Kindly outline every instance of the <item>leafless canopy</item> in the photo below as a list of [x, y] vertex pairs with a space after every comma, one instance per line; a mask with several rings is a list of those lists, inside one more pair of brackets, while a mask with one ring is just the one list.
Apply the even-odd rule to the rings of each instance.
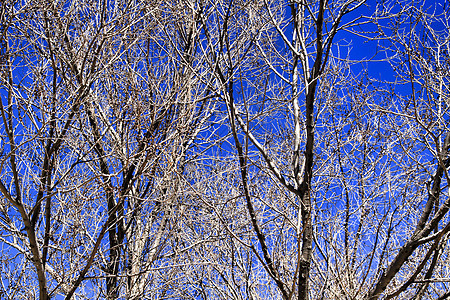
[[399, 1], [329, 0], [240, 0], [26, 1], [6, 0], [0, 3], [0, 298], [13, 299], [353, 299], [445, 299], [450, 296], [450, 189], [450, 114], [450, 18], [449, 3]]

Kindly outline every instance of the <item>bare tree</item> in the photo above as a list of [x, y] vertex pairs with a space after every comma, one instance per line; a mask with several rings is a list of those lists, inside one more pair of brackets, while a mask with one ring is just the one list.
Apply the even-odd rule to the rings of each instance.
[[[39, 299], [48, 299], [59, 293], [70, 299], [74, 294], [84, 298], [96, 294], [114, 299], [122, 295], [135, 299], [141, 297], [151, 284], [163, 294], [170, 290], [171, 273], [156, 268], [175, 261], [170, 254], [172, 234], [180, 225], [175, 221], [184, 209], [182, 201], [184, 170], [188, 155], [192, 154], [193, 140], [200, 133], [214, 106], [208, 102], [209, 92], [196, 70], [202, 67], [202, 53], [196, 54], [198, 35], [195, 25], [199, 14], [195, 7], [168, 6], [164, 3], [59, 3], [40, 3], [14, 3], [10, 6], [2, 6], [4, 52], [2, 56], [2, 96], [3, 146], [1, 190], [6, 202], [2, 202], [2, 223], [5, 266], [18, 264], [27, 275], [28, 284], [12, 285], [10, 274], [4, 275], [5, 292], [26, 298], [30, 292], [26, 286], [39, 286]], [[106, 291], [102, 288], [101, 279], [105, 280]], [[174, 11], [165, 16], [166, 8]]]
[[[338, 2], [331, 5], [322, 1], [316, 2], [282, 3], [276, 1], [260, 4], [252, 3], [247, 10], [250, 29], [242, 30], [238, 22], [233, 22], [237, 14], [233, 8], [240, 5], [232, 2], [223, 17], [221, 33], [210, 39], [210, 49], [215, 52], [216, 62], [212, 63], [228, 112], [228, 116], [239, 163], [242, 191], [255, 240], [247, 245], [258, 259], [284, 299], [291, 299], [295, 294], [300, 299], [308, 299], [311, 264], [313, 255], [312, 192], [313, 164], [315, 127], [318, 119], [315, 107], [319, 101], [316, 96], [325, 88], [334, 89], [327, 81], [331, 75], [331, 51], [336, 34], [344, 28], [352, 26], [359, 18], [352, 19], [349, 23], [341, 24], [342, 18], [358, 8], [363, 2], [354, 1]], [[272, 185], [284, 188], [279, 192], [291, 200], [275, 203], [268, 199], [269, 192], [260, 189], [261, 182], [251, 176], [253, 167], [259, 168]], [[278, 238], [272, 236], [274, 230], [278, 232]], [[243, 132], [245, 137], [241, 140], [239, 132]], [[236, 100], [236, 89], [241, 96]], [[286, 11], [291, 12], [286, 19]], [[230, 24], [238, 24], [233, 29]], [[322, 88], [317, 87], [320, 80]]]
[[[403, 297], [412, 291], [411, 286], [421, 286], [414, 297], [422, 299], [430, 281], [445, 289], [445, 279], [430, 280], [444, 248], [448, 226], [445, 220], [447, 205], [439, 206], [439, 195], [446, 192], [443, 181], [447, 167], [446, 100], [446, 66], [447, 30], [439, 31], [435, 28], [448, 28], [445, 15], [418, 4], [376, 7], [376, 13], [369, 17], [346, 17], [363, 6], [363, 2], [310, 3], [302, 2], [288, 6], [276, 1], [262, 5], [248, 3], [246, 11], [239, 2], [228, 3], [218, 29], [206, 31], [210, 36], [209, 47], [215, 60], [211, 65], [228, 111], [228, 117], [239, 164], [236, 175], [241, 177], [241, 190], [233, 197], [242, 197], [248, 216], [248, 223], [254, 235], [249, 241], [231, 233], [235, 240], [255, 257], [248, 265], [263, 268], [280, 297], [290, 299], [297, 293], [299, 298], [385, 298]], [[338, 55], [345, 48], [336, 42], [340, 31], [349, 31], [368, 40], [378, 40], [381, 51], [374, 54], [379, 58], [382, 54], [398, 77], [391, 82], [352, 72], [352, 66], [359, 62]], [[235, 18], [244, 11], [248, 22], [243, 26]], [[277, 192], [277, 201], [271, 200], [269, 191], [281, 188], [285, 192]], [[433, 288], [432, 295], [448, 295]], [[405, 83], [411, 85], [411, 92], [402, 89]], [[372, 31], [361, 31], [366, 25], [376, 29]], [[287, 19], [285, 12], [289, 6], [291, 14]], [[315, 282], [311, 291], [308, 286], [309, 281]], [[298, 200], [289, 199], [289, 192]]]

